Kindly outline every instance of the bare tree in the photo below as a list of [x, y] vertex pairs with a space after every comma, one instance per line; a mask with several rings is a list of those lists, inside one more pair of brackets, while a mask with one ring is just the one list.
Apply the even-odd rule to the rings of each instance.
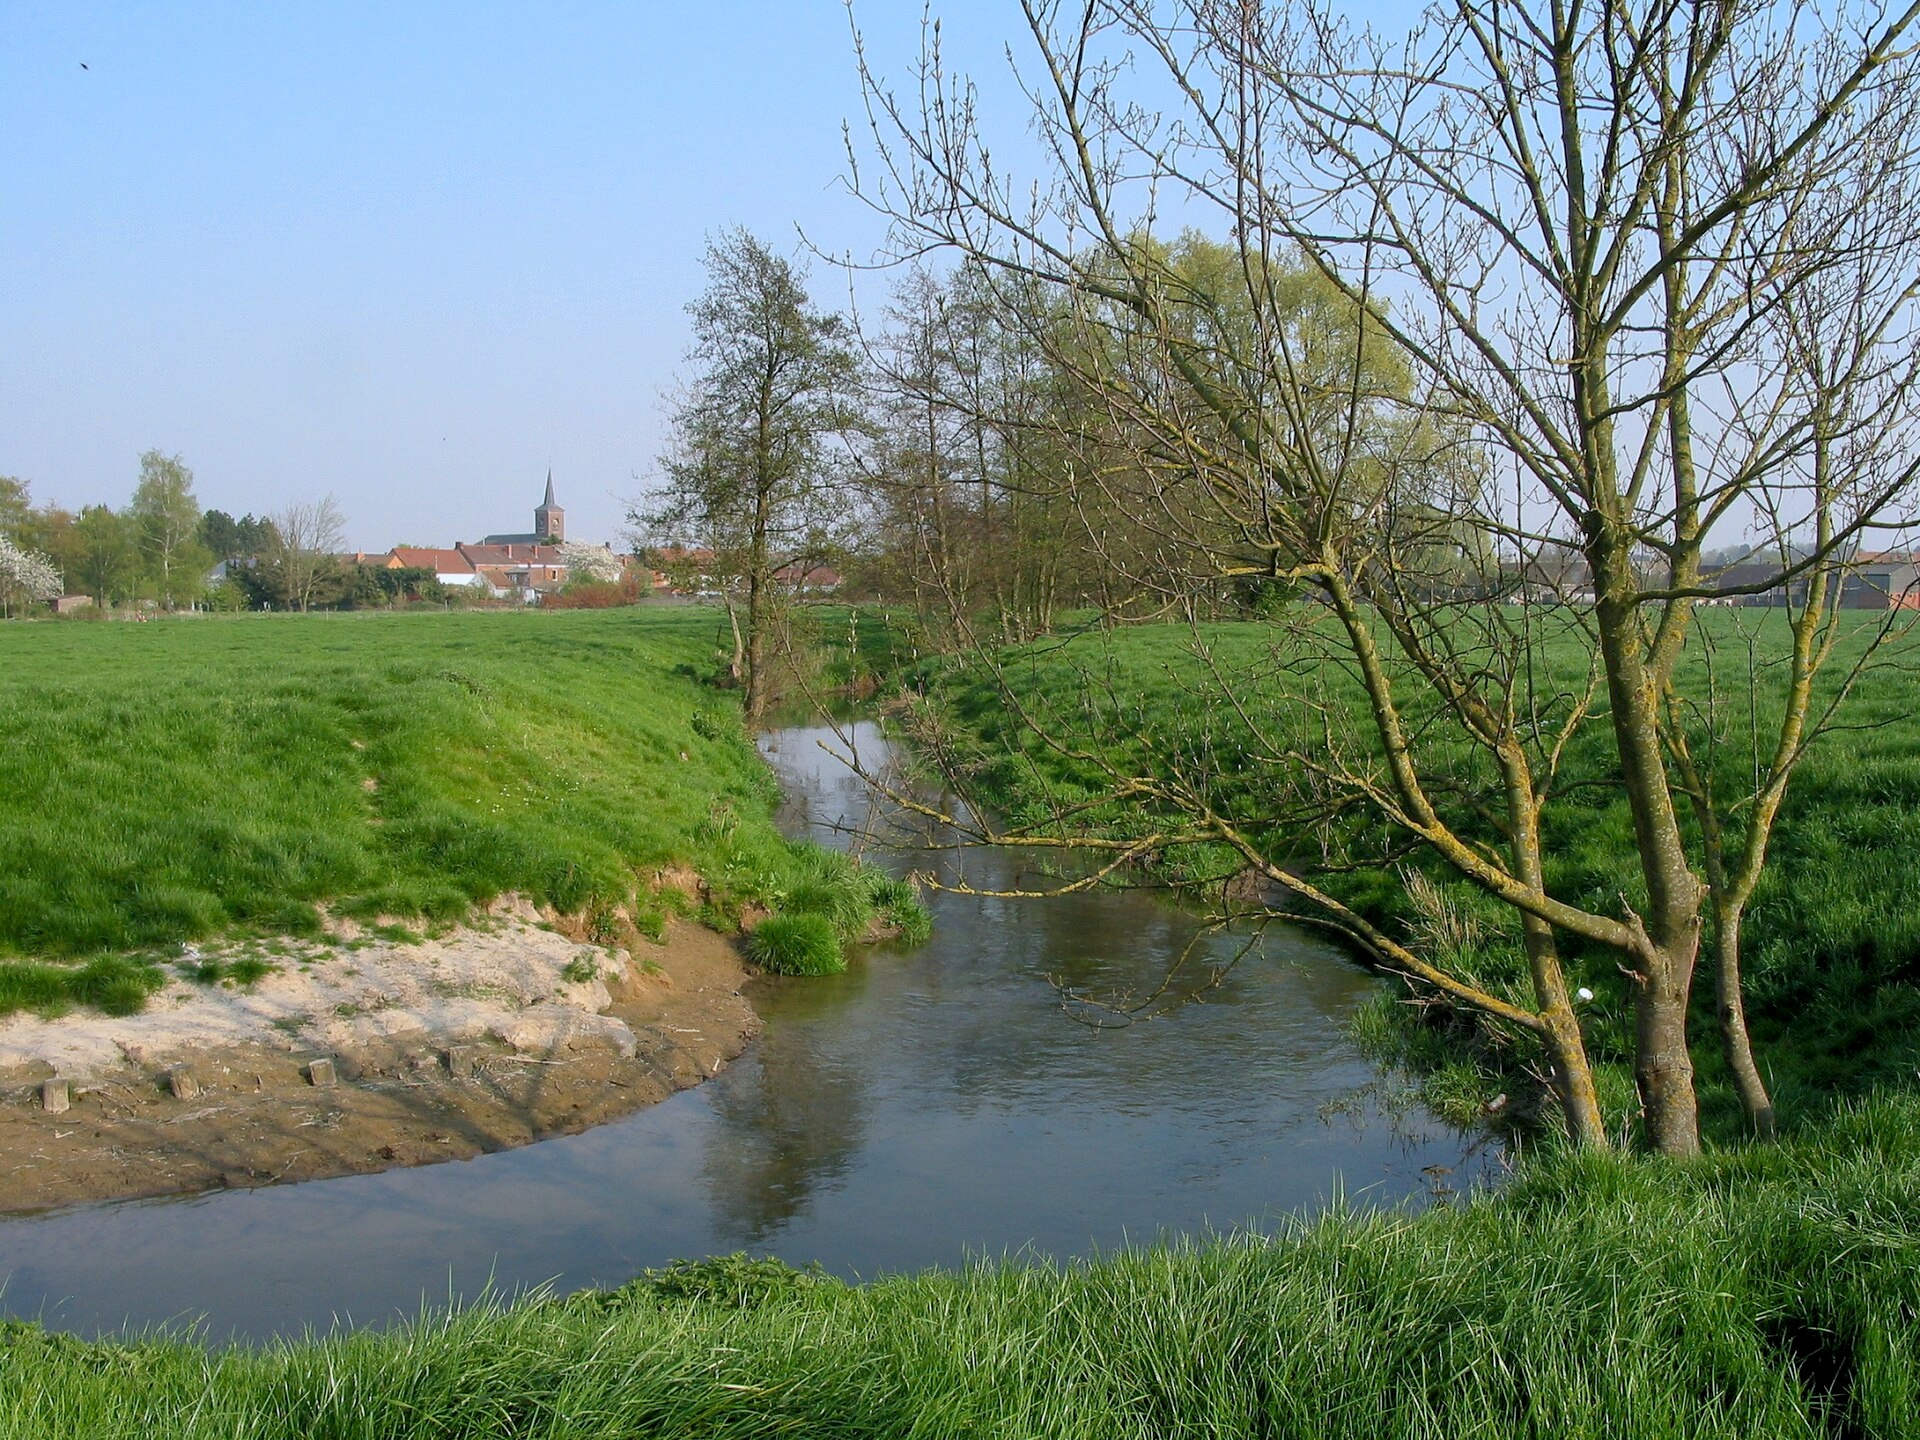
[[673, 416], [671, 448], [662, 461], [665, 482], [657, 495], [635, 506], [630, 518], [649, 539], [689, 543], [706, 552], [699, 566], [727, 603], [748, 719], [757, 721], [769, 701], [769, 663], [784, 595], [778, 574], [786, 567], [823, 560], [837, 524], [829, 493], [832, 442], [854, 423], [849, 397], [855, 368], [841, 317], [814, 309], [806, 291], [804, 274], [743, 229], [735, 229], [708, 245], [708, 290], [689, 307], [696, 337], [689, 358], [698, 368]]
[[1099, 593], [1111, 572], [1097, 568], [1091, 547], [1076, 543], [1073, 501], [1052, 481], [1067, 459], [1062, 436], [1085, 436], [1097, 423], [1028, 335], [1050, 297], [1036, 290], [997, 285], [970, 265], [945, 275], [916, 265], [897, 281], [880, 334], [864, 338], [872, 440], [859, 454], [875, 507], [868, 539], [869, 574], [892, 599], [911, 601], [937, 637], [951, 632], [955, 614], [991, 613], [1001, 638], [1011, 641], [1044, 633], [1058, 607]]
[[337, 567], [337, 555], [345, 545], [345, 520], [336, 500], [330, 495], [317, 501], [292, 503], [271, 518], [271, 537], [263, 564], [288, 605], [303, 611], [309, 610], [319, 586]]
[[[1572, 1136], [1595, 1146], [1606, 1137], [1562, 949], [1607, 953], [1632, 977], [1634, 1066], [1647, 1143], [1678, 1155], [1700, 1144], [1687, 1009], [1706, 936], [1724, 1041], [1756, 1132], [1773, 1124], [1741, 1008], [1740, 925], [1794, 769], [1842, 706], [1894, 617], [1843, 638], [1845, 569], [1864, 543], [1907, 518], [1914, 473], [1917, 92], [1910, 47], [1920, 6], [1453, 0], [1399, 40], [1356, 29], [1320, 4], [1268, 8], [1245, 0], [1026, 0], [1034, 123], [1054, 168], [1033, 185], [998, 170], [970, 87], [927, 50], [906, 100], [864, 68], [874, 138], [855, 185], [893, 221], [899, 254], [952, 249], [1006, 288], [1042, 285], [1059, 298], [1032, 340], [1106, 412], [1104, 444], [1128, 455], [1061, 478], [1103, 518], [1102, 552], [1175, 611], [1222, 582], [1256, 578], [1312, 596], [1287, 619], [1259, 688], [1196, 653], [1215, 685], [1194, 699], [1267, 774], [1257, 815], [1224, 809], [1213, 745], [1145, 743], [1127, 765], [1064, 732], [1009, 683], [1005, 696], [1058, 746], [1167, 824], [1108, 844], [1122, 858], [1185, 843], [1223, 844], [1395, 971], [1535, 1038]], [[1328, 866], [1423, 858], [1515, 921], [1527, 963], [1524, 994], [1487, 982], [1438, 916], [1388, 932], [1313, 882], [1308, 844], [1350, 846], [1363, 830], [1372, 848], [1321, 855]], [[1610, 897], [1555, 881], [1549, 838], [1582, 822], [1568, 796], [1570, 755], [1599, 748], [1581, 773], [1619, 787], [1630, 814], [1638, 882]], [[1746, 709], [1748, 765], [1725, 740], [1724, 688], [1695, 611], [1703, 601], [1763, 597], [1787, 611], [1788, 641], [1742, 679], [1771, 700]], [[1149, 238], [1166, 211], [1231, 237], [1233, 273], [1199, 284]], [[1710, 537], [1744, 530], [1755, 543], [1747, 567], [1719, 574], [1704, 558]], [[1309, 283], [1339, 302], [1301, 305]]]

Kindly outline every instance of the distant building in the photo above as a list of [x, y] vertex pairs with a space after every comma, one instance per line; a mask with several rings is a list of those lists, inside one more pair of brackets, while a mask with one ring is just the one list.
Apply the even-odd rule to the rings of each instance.
[[209, 586], [219, 584], [236, 576], [239, 571], [258, 569], [258, 556], [248, 555], [225, 558], [213, 565], [207, 573], [206, 582]]
[[483, 583], [473, 562], [457, 547], [450, 549], [415, 547], [395, 547], [389, 552], [384, 569], [419, 569], [432, 571], [436, 579], [444, 585], [474, 586]]
[[1856, 557], [1854, 566], [1843, 582], [1841, 605], [1846, 608], [1875, 610], [1897, 610], [1920, 609], [1920, 565], [1913, 554], [1898, 552], [1863, 552]]
[[1501, 563], [1502, 590], [1507, 598], [1525, 604], [1589, 604], [1595, 599], [1591, 570], [1584, 557], [1570, 550], [1546, 549], [1521, 563], [1509, 560]]
[[781, 567], [772, 572], [775, 582], [800, 594], [827, 594], [838, 590], [843, 583], [843, 577], [839, 572], [824, 564], [810, 561], [799, 561]]
[[526, 543], [495, 543], [467, 544], [463, 542], [456, 547], [474, 567], [496, 598], [519, 597], [524, 603], [537, 603], [538, 596], [558, 591], [566, 583], [569, 568], [557, 545]]
[[557, 545], [565, 539], [564, 510], [556, 504], [551, 468], [547, 476], [544, 500], [534, 511], [534, 532], [527, 534], [502, 534], [485, 536], [481, 543], [488, 546], [499, 545]]
[[[587, 548], [577, 544], [564, 549], [564, 512], [555, 500], [553, 477], [549, 470], [543, 502], [534, 511], [535, 531], [527, 534], [491, 534], [479, 543], [458, 542], [450, 549], [397, 546], [384, 557], [368, 557], [366, 562], [390, 569], [411, 568], [429, 570], [444, 584], [471, 587], [496, 599], [534, 604], [564, 588], [573, 568], [568, 555], [578, 562]], [[629, 559], [614, 556], [610, 547], [600, 547], [613, 562]], [[654, 586], [664, 585], [664, 577], [655, 577]]]
[[[1839, 608], [1865, 610], [1920, 610], [1920, 557], [1904, 552], [1861, 551], [1846, 563], [1831, 562], [1825, 567], [1828, 585], [1839, 584]], [[1707, 583], [1724, 597], [1719, 603], [1768, 608], [1805, 605], [1809, 593], [1811, 572], [1804, 569], [1783, 581], [1782, 572], [1802, 559], [1797, 555], [1756, 560], [1747, 557], [1708, 573]]]

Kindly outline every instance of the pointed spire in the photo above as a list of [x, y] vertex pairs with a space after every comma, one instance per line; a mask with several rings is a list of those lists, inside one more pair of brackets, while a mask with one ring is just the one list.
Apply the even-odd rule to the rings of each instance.
[[555, 499], [551, 467], [547, 474], [545, 497], [543, 503], [543, 507], [551, 508], [555, 506]]

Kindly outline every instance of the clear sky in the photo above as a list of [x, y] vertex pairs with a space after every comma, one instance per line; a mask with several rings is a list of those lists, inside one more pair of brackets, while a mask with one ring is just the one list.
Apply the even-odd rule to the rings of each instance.
[[[874, 219], [836, 183], [845, 166], [840, 124], [861, 114], [846, 12], [839, 0], [633, 0], [609, 4], [101, 5], [0, 0], [0, 473], [28, 479], [37, 502], [124, 504], [145, 448], [183, 455], [204, 506], [261, 513], [330, 492], [341, 501], [356, 548], [438, 543], [528, 527], [550, 465], [572, 537], [612, 541], [661, 444], [663, 392], [679, 368], [706, 234], [736, 223], [797, 249], [796, 224], [826, 249], [867, 251], [879, 237]], [[943, 4], [949, 40], [967, 66], [993, 69], [1018, 15], [1010, 3]], [[877, 63], [899, 76], [917, 49], [921, 7], [914, 0], [863, 0], [858, 15]], [[815, 263], [815, 298], [843, 302], [845, 278]]]

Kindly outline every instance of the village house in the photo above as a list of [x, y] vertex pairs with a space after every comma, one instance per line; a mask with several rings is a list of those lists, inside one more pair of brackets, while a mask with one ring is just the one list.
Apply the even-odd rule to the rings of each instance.
[[773, 572], [775, 582], [797, 594], [831, 594], [843, 585], [843, 578], [839, 572], [824, 564], [810, 561], [799, 561], [781, 567]]
[[1920, 609], [1920, 564], [1911, 552], [1860, 552], [1845, 579], [1841, 603], [1846, 608], [1877, 610]]
[[483, 583], [475, 566], [458, 547], [451, 549], [415, 547], [394, 547], [388, 554], [383, 568], [430, 570], [443, 586], [473, 586]]
[[[716, 557], [710, 549], [671, 544], [654, 549], [652, 560], [662, 568], [651, 572], [655, 590], [674, 588], [681, 594], [713, 595], [718, 593], [716, 580], [712, 572]], [[797, 594], [825, 595], [838, 591], [845, 579], [836, 569], [816, 561], [801, 560], [782, 565], [772, 572], [773, 582]]]
[[456, 547], [472, 565], [497, 598], [519, 597], [524, 603], [536, 603], [541, 595], [556, 592], [566, 584], [569, 569], [563, 553], [557, 545], [533, 543], [493, 543], [467, 544], [463, 542]]
[[562, 545], [565, 535], [564, 510], [556, 503], [552, 474], [549, 470], [543, 502], [534, 509], [534, 529], [531, 533], [490, 535], [478, 543], [456, 542], [452, 549], [396, 546], [378, 563], [389, 569], [414, 568], [430, 570], [441, 584], [475, 588], [496, 599], [517, 599], [530, 605], [565, 586], [570, 568]]

